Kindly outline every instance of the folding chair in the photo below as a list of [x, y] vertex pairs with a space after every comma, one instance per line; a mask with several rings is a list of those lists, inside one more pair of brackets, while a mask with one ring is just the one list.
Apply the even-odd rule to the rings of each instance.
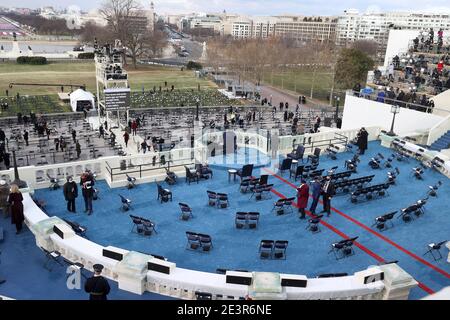
[[[295, 197], [290, 197], [292, 198], [287, 198], [283, 199], [283, 208], [285, 213], [292, 213], [293, 211], [292, 207], [294, 200], [295, 202]], [[286, 211], [287, 209], [288, 211], [288, 212]]]
[[198, 176], [196, 171], [192, 171], [186, 166], [185, 165], [186, 179], [186, 183], [187, 181], [189, 185], [192, 181], [200, 182], [199, 181], [199, 176]]
[[168, 202], [170, 198], [170, 201], [172, 201], [172, 193], [170, 190], [162, 188], [162, 186], [157, 183], [158, 193], [158, 201], [160, 198], [161, 203], [164, 202]]
[[55, 190], [60, 188], [59, 181], [57, 178], [53, 177], [51, 177], [48, 173], [46, 174], [48, 179], [49, 179], [50, 184], [49, 188], [51, 189], [49, 190]]
[[320, 222], [323, 216], [324, 215], [317, 215], [319, 216], [314, 216], [310, 219], [308, 220], [308, 224], [306, 228], [307, 230], [313, 232], [311, 233], [316, 233], [321, 232], [320, 226]]
[[142, 221], [141, 218], [136, 216], [130, 215], [131, 220], [132, 218], [133, 226], [131, 232], [132, 232], [136, 229], [135, 233], [142, 233], [143, 231]]
[[251, 178], [244, 178], [243, 180], [242, 178], [239, 188], [241, 193], [245, 193], [249, 190], [252, 180]]
[[229, 205], [228, 195], [223, 193], [217, 193], [218, 203], [218, 207], [221, 208], [227, 208]]
[[241, 229], [245, 227], [247, 224], [247, 213], [245, 212], [237, 212], [235, 218], [235, 225], [237, 229]]
[[181, 219], [186, 221], [189, 220], [191, 218], [193, 218], [192, 209], [187, 204], [183, 203], [179, 203], [180, 208], [181, 212], [180, 220]]
[[121, 200], [122, 206], [121, 208], [123, 212], [127, 211], [131, 209], [131, 200], [122, 196], [123, 195], [119, 195], [119, 196]]
[[252, 164], [247, 164], [242, 167], [242, 169], [238, 170], [236, 174], [242, 179], [247, 177], [251, 177], [252, 175], [254, 165]]
[[67, 264], [67, 265], [72, 267], [73, 269], [78, 271], [81, 276], [86, 279], [88, 278], [86, 274], [83, 273], [84, 267], [84, 265], [78, 262], [73, 262], [65, 258], [63, 258], [63, 262]]
[[202, 248], [203, 251], [208, 252], [210, 251], [212, 247], [213, 247], [212, 242], [211, 236], [204, 234], [198, 234], [199, 240], [200, 240], [200, 244]]
[[284, 213], [284, 199], [280, 199], [275, 202], [273, 207], [271, 211], [271, 212], [275, 210], [276, 208], [276, 214], [279, 215], [283, 215]]
[[321, 150], [320, 148], [315, 148], [313, 154], [314, 155], [308, 155], [307, 162], [311, 162], [311, 164], [318, 164], [319, 162]]
[[155, 227], [155, 223], [147, 219], [143, 218], [141, 218], [142, 225], [143, 231], [143, 235], [152, 235], [152, 233], [158, 234], [157, 233]]
[[286, 240], [278, 240], [274, 242], [273, 257], [276, 259], [286, 259], [286, 250], [288, 246], [288, 241]]
[[280, 166], [279, 167], [280, 174], [282, 175], [284, 171], [288, 170], [289, 171], [291, 170], [292, 162], [293, 159], [291, 158], [284, 158]]
[[274, 240], [261, 240], [259, 248], [260, 259], [268, 259], [272, 258], [272, 255], [274, 247]]
[[45, 254], [47, 259], [45, 263], [44, 264], [44, 268], [48, 270], [48, 271], [52, 271], [51, 267], [50, 269], [49, 266], [49, 265], [51, 262], [59, 264], [60, 266], [64, 266], [63, 265], [60, 261], [61, 253], [57, 251], [49, 251], [42, 247], [41, 248]]
[[208, 189], [207, 193], [208, 197], [208, 205], [211, 206], [216, 206], [218, 201], [218, 197], [216, 192], [210, 191]]
[[353, 245], [354, 241], [359, 237], [354, 237], [356, 238], [346, 239], [342, 240], [338, 242], [332, 244], [329, 253], [333, 252], [335, 256], [336, 260], [338, 260], [349, 256], [354, 255]]
[[250, 229], [255, 229], [257, 226], [259, 222], [260, 213], [258, 212], [249, 212], [247, 216], [248, 218], [248, 225]]
[[[429, 253], [431, 254], [435, 262], [436, 261], [442, 259], [442, 255], [440, 251], [441, 247], [447, 242], [447, 240], [436, 243], [431, 243], [427, 245], [428, 249], [424, 254], [424, 256]], [[438, 256], [436, 257], [433, 252], [437, 252]]]
[[87, 228], [87, 227], [81, 225], [75, 222], [70, 221], [66, 219], [63, 219], [72, 229], [77, 235], [85, 238], [88, 239], [87, 234], [86, 236]]
[[197, 233], [186, 231], [187, 242], [186, 249], [195, 250], [196, 250], [201, 247], [200, 239]]
[[375, 218], [375, 222], [372, 226], [372, 227], [375, 226], [378, 230], [383, 231], [389, 228], [389, 224], [391, 228], [392, 227], [394, 226], [392, 220], [395, 215], [398, 212], [396, 211], [395, 211]]
[[127, 188], [130, 189], [134, 188], [136, 186], [135, 181], [136, 183], [136, 179], [135, 177], [131, 177], [127, 174], [126, 173], [127, 181]]

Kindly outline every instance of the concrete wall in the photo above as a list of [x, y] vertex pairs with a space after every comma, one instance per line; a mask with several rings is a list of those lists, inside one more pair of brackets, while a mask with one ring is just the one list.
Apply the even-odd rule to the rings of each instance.
[[[344, 130], [356, 128], [364, 126], [368, 127], [373, 126], [378, 126], [389, 132], [391, 126], [393, 115], [390, 111], [392, 106], [390, 105], [348, 95], [346, 97], [343, 118], [342, 129]], [[401, 108], [396, 117], [394, 132], [400, 135], [410, 135], [416, 132], [427, 132], [433, 127], [443, 120], [442, 116], [421, 112], [404, 108]]]

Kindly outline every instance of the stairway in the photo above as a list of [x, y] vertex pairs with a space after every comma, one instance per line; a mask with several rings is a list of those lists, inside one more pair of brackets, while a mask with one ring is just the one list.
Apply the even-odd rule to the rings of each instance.
[[441, 151], [441, 150], [450, 148], [450, 129], [430, 146], [430, 150], [432, 150]]

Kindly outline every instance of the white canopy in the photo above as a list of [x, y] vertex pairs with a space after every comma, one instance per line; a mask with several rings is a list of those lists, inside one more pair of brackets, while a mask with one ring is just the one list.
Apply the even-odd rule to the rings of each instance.
[[70, 94], [70, 104], [73, 111], [74, 112], [81, 111], [78, 107], [77, 111], [78, 102], [83, 102], [83, 104], [90, 102], [93, 109], [94, 105], [95, 107], [95, 102], [93, 94], [89, 92], [85, 91], [81, 89], [76, 90]]

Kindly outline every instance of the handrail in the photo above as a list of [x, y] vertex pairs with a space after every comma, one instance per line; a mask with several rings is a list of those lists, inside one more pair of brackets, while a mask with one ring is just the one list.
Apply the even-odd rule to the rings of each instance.
[[442, 109], [434, 107], [426, 106], [409, 102], [393, 99], [385, 97], [378, 97], [377, 93], [367, 94], [360, 92], [356, 93], [355, 91], [351, 90], [347, 90], [347, 94], [351, 96], [358, 97], [364, 99], [375, 101], [391, 105], [397, 105], [403, 108], [415, 110], [424, 112], [429, 113], [433, 113], [434, 109], [440, 111], [450, 114], [449, 110]]
[[433, 127], [429, 130], [427, 145], [429, 146], [432, 144], [448, 131], [450, 130], [450, 115], [449, 115], [443, 119]]

